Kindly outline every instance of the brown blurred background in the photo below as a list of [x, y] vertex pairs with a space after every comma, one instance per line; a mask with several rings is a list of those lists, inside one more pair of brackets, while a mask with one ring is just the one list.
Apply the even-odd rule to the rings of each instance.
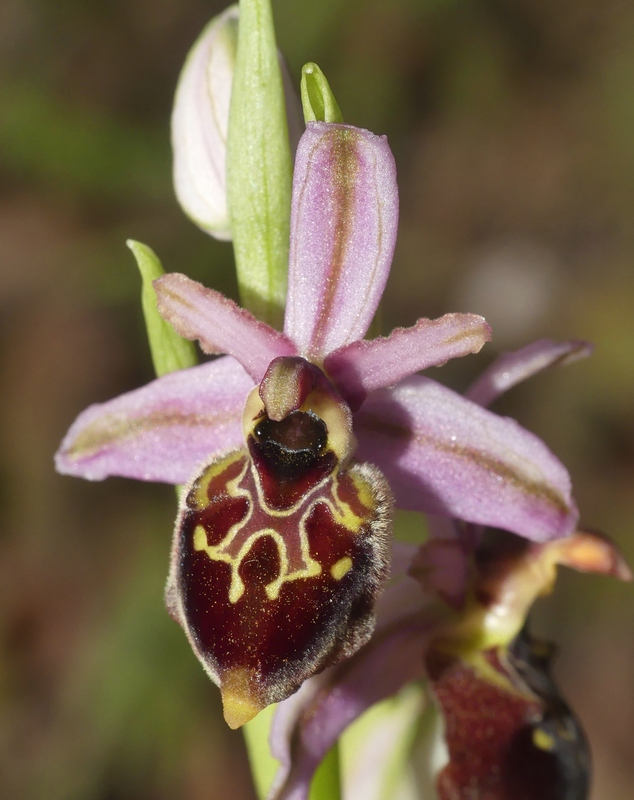
[[[139, 279], [124, 240], [129, 236], [152, 245], [168, 270], [180, 270], [235, 296], [230, 247], [207, 238], [181, 215], [170, 184], [169, 117], [174, 85], [189, 45], [222, 4], [190, 0], [6, 0], [0, 5], [0, 246], [1, 418], [0, 647], [0, 796], [17, 800], [214, 800], [252, 797], [240, 736], [221, 723], [218, 697], [161, 604], [175, 502], [172, 489], [118, 480], [90, 484], [53, 474], [52, 455], [70, 422], [84, 406], [140, 385], [152, 377], [138, 301]], [[296, 77], [304, 61], [317, 60], [330, 79], [347, 121], [389, 135], [399, 168], [402, 209], [397, 254], [384, 305], [385, 328], [453, 310], [483, 312], [494, 327], [494, 341], [481, 353], [432, 375], [459, 389], [498, 352], [539, 337], [586, 338], [597, 344], [592, 359], [534, 379], [511, 393], [497, 406], [542, 436], [571, 469], [584, 522], [611, 533], [634, 564], [634, 6], [624, 0], [280, 0], [274, 2], [279, 40]], [[589, 731], [597, 767], [593, 800], [631, 800], [634, 792], [634, 589], [605, 579], [564, 574], [553, 597], [540, 604], [536, 628], [560, 641], [559, 681]]]

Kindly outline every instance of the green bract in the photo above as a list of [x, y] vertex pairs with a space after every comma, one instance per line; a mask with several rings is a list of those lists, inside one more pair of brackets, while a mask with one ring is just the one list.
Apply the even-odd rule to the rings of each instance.
[[302, 68], [301, 89], [301, 97], [305, 122], [312, 122], [343, 123], [343, 117], [339, 107], [325, 76], [317, 64], [310, 62]]
[[169, 373], [196, 365], [198, 360], [195, 348], [192, 342], [182, 338], [158, 313], [156, 297], [152, 282], [163, 275], [164, 271], [160, 261], [152, 249], [142, 243], [128, 239], [127, 245], [135, 257], [142, 279], [142, 305], [153, 364], [158, 377]]

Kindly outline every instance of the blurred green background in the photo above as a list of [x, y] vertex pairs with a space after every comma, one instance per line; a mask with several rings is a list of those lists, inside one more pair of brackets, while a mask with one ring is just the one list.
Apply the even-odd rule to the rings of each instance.
[[[252, 797], [241, 737], [222, 724], [218, 697], [161, 604], [175, 504], [173, 489], [118, 480], [93, 485], [53, 474], [52, 455], [70, 422], [84, 406], [140, 385], [152, 377], [140, 311], [138, 274], [124, 240], [130, 236], [153, 246], [168, 270], [181, 270], [235, 297], [230, 247], [207, 238], [182, 215], [172, 195], [168, 119], [176, 80], [188, 47], [221, 4], [197, 0], [5, 0], [0, 7], [0, 293], [2, 448], [0, 456], [0, 797], [59, 800], [247, 800]], [[397, 253], [384, 304], [384, 329], [451, 310], [483, 312], [494, 327], [494, 341], [480, 353], [432, 375], [460, 390], [498, 352], [542, 336], [591, 339], [597, 346], [593, 358], [519, 386], [496, 406], [542, 436], [571, 469], [584, 522], [612, 534], [634, 564], [634, 5], [615, 0], [318, 0], [274, 0], [279, 42], [296, 77], [307, 60], [317, 60], [329, 78], [347, 121], [389, 135], [400, 175], [401, 219]], [[634, 589], [605, 579], [564, 574], [555, 595], [539, 605], [536, 627], [562, 644], [556, 674], [592, 739], [596, 771], [593, 800], [632, 800], [634, 783]]]

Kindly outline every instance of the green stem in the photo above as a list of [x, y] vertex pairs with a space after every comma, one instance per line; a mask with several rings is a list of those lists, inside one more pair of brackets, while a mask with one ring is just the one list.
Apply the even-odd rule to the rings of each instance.
[[240, 0], [238, 44], [231, 99], [227, 147], [227, 193], [238, 281], [242, 304], [259, 318], [273, 325], [281, 325], [286, 292], [289, 239], [292, 166], [288, 135], [282, 79], [269, 0]]
[[269, 737], [272, 721], [276, 706], [272, 705], [264, 709], [252, 720], [243, 727], [244, 736], [250, 763], [252, 775], [258, 797], [262, 800], [266, 798], [276, 772], [280, 765], [278, 761], [271, 755], [269, 745]]
[[340, 767], [339, 748], [336, 743], [321, 763], [316, 772], [310, 790], [309, 800], [339, 800], [341, 796], [341, 784]]
[[[271, 724], [277, 706], [273, 705], [268, 707], [243, 727], [244, 736], [256, 792], [259, 800], [265, 800], [280, 764], [271, 754], [268, 744]], [[309, 800], [341, 800], [341, 790], [339, 747], [335, 745], [329, 752], [316, 771], [311, 787]]]

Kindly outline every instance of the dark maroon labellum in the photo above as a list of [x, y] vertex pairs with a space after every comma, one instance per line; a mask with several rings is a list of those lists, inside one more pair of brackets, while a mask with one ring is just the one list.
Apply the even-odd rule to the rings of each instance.
[[482, 652], [480, 666], [437, 651], [427, 655], [428, 672], [435, 696], [443, 716], [449, 760], [437, 777], [438, 800], [521, 800], [586, 800], [589, 790], [590, 758], [585, 737], [577, 721], [559, 693], [550, 675], [550, 666], [553, 648], [549, 643], [534, 639], [524, 630], [509, 650], [493, 649]]
[[294, 410], [280, 421], [271, 420], [264, 412], [253, 422], [245, 450], [231, 453], [210, 463], [190, 487], [178, 522], [168, 594], [169, 609], [186, 630], [194, 649], [211, 677], [221, 687], [226, 721], [237, 728], [267, 705], [287, 697], [310, 675], [358, 649], [369, 638], [374, 622], [373, 603], [388, 569], [388, 530], [391, 500], [385, 481], [374, 467], [356, 464], [343, 470], [329, 439], [329, 431], [324, 421], [311, 410]]

